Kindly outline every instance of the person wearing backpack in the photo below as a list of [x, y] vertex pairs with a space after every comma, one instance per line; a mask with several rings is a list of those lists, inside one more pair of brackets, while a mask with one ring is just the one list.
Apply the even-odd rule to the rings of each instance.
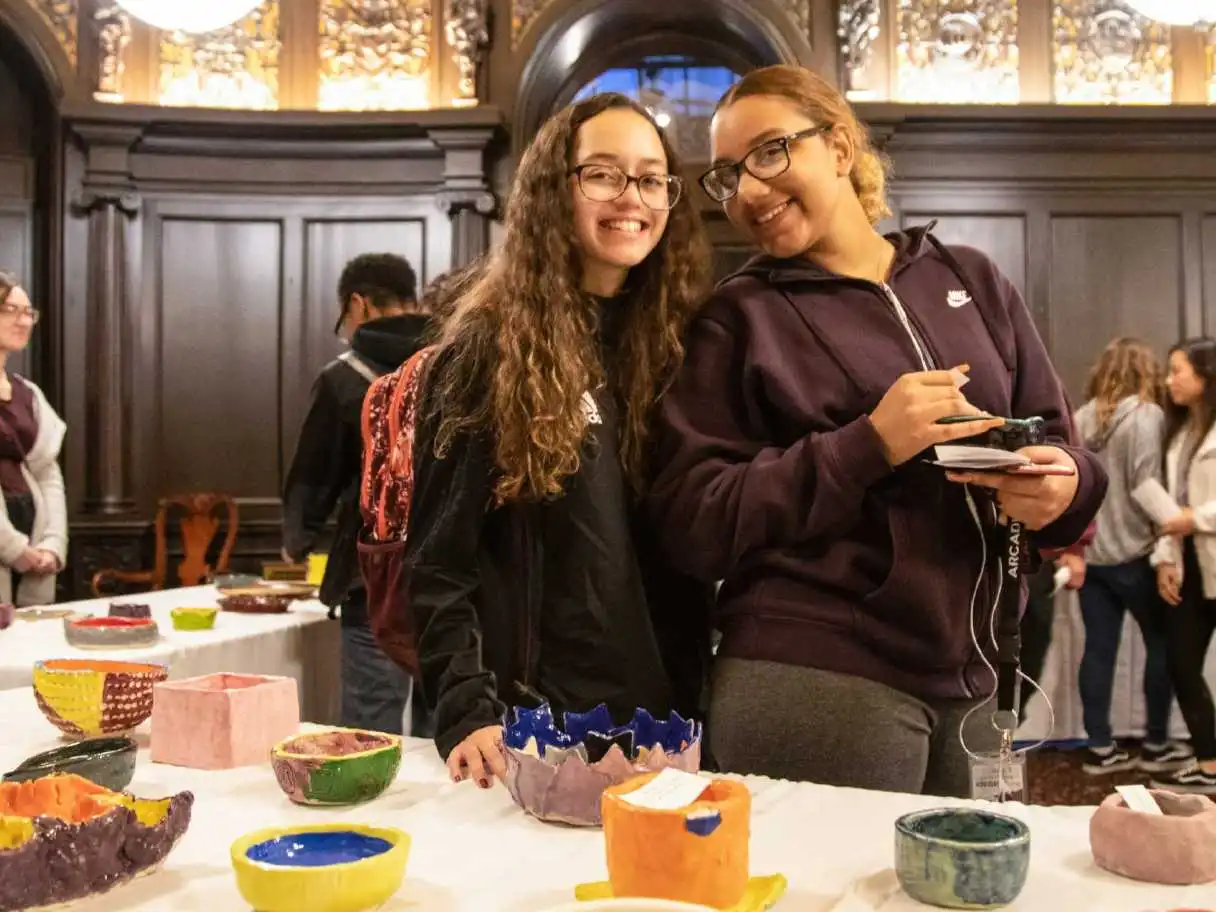
[[412, 613], [423, 688], [435, 709], [436, 745], [455, 781], [472, 779], [485, 789], [505, 774], [502, 720], [512, 707], [547, 702], [555, 714], [590, 711], [602, 702], [620, 723], [641, 707], [662, 718], [672, 709], [695, 714], [708, 661], [710, 588], [680, 577], [656, 559], [652, 533], [637, 508], [648, 476], [649, 427], [656, 401], [679, 363], [683, 328], [708, 289], [709, 251], [671, 144], [647, 110], [623, 95], [607, 94], [576, 103], [550, 118], [523, 154], [507, 205], [502, 242], [447, 322], [428, 365], [415, 435], [406, 555], [409, 576], [402, 610]]
[[[283, 493], [283, 559], [299, 563], [315, 547], [336, 507], [336, 528], [319, 594], [321, 601], [341, 613], [342, 654], [341, 669], [341, 725], [401, 734], [412, 685], [409, 675], [386, 657], [373, 636], [368, 621], [365, 592], [356, 554], [356, 542], [362, 523], [358, 501], [361, 466], [361, 407], [371, 381], [397, 368], [421, 347], [431, 322], [417, 299], [415, 272], [406, 259], [392, 253], [367, 253], [348, 261], [338, 281], [339, 314], [334, 329], [351, 347], [324, 367], [314, 385], [311, 402], [302, 426]], [[421, 722], [417, 706], [411, 717]]]
[[[887, 216], [884, 165], [840, 91], [807, 69], [779, 66], [750, 71], [720, 100], [711, 125], [712, 167], [699, 179], [705, 191], [764, 253], [721, 284], [689, 329], [685, 363], [660, 407], [650, 505], [664, 553], [677, 568], [703, 581], [723, 580], [716, 613], [723, 636], [714, 663], [707, 728], [711, 753], [724, 771], [881, 790], [967, 797], [972, 786], [967, 751], [996, 751], [994, 660], [989, 623], [998, 601], [1002, 513], [1025, 524], [1036, 549], [1069, 547], [1081, 537], [1101, 503], [1106, 477], [1094, 457], [1072, 445], [1070, 411], [1062, 386], [1018, 292], [987, 256], [969, 247], [945, 247], [923, 227], [882, 235], [874, 227]], [[950, 473], [920, 457], [939, 445], [999, 428], [1004, 417], [1044, 418], [1048, 444], [1021, 450], [1044, 474]]]

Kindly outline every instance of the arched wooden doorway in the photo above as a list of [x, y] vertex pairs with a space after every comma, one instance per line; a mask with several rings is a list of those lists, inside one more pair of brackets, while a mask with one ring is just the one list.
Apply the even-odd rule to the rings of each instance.
[[[812, 64], [815, 56], [808, 41], [781, 3], [771, 0], [683, 0], [677, 3], [657, 4], [650, 0], [576, 0], [552, 4], [529, 27], [516, 51], [520, 60], [513, 124], [513, 139], [517, 152], [530, 140], [546, 117], [575, 98], [589, 84], [614, 71], [634, 69], [711, 69], [738, 74], [776, 63]], [[684, 177], [689, 191], [700, 204], [715, 250], [716, 270], [720, 276], [738, 266], [752, 253], [727, 223], [719, 207], [704, 196], [694, 182], [707, 160], [706, 130], [675, 123], [693, 128], [679, 131], [679, 149], [689, 168]], [[633, 96], [647, 104], [644, 88]]]
[[43, 315], [28, 350], [9, 359], [7, 369], [30, 375], [58, 406], [62, 401], [57, 341], [60, 337], [60, 276], [58, 248], [62, 222], [61, 201], [56, 176], [61, 158], [58, 104], [64, 97], [75, 94], [75, 73], [52, 33], [30, 8], [0, 0], [0, 121], [0, 269], [16, 274]]

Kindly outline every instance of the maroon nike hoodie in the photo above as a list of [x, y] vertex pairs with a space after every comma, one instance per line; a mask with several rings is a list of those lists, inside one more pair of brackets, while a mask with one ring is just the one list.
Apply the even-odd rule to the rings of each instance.
[[[1082, 536], [1103, 499], [1107, 480], [1097, 460], [1075, 444], [1066, 395], [1019, 293], [985, 254], [969, 247], [944, 247], [928, 234], [930, 226], [888, 236], [897, 251], [887, 286], [833, 274], [806, 260], [758, 257], [723, 282], [689, 328], [685, 365], [662, 403], [656, 434], [656, 476], [649, 502], [668, 561], [703, 581], [719, 581], [720, 656], [795, 664], [868, 678], [922, 698], [970, 697], [989, 693], [994, 679], [982, 665], [975, 642], [990, 655], [987, 620], [996, 596], [995, 538], [981, 533], [961, 485], [947, 481], [942, 470], [918, 458], [892, 470], [868, 415], [902, 373], [969, 364], [968, 401], [997, 416], [1045, 418], [1049, 442], [1067, 449], [1079, 465], [1079, 489], [1067, 512], [1032, 538], [1041, 549], [1069, 547]], [[994, 520], [991, 501], [978, 490], [973, 497], [986, 526]]]

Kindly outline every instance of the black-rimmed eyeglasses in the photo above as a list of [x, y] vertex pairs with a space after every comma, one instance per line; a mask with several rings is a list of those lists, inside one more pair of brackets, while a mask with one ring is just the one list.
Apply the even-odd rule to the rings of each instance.
[[586, 163], [571, 169], [570, 174], [576, 176], [580, 191], [589, 200], [596, 202], [608, 202], [620, 198], [631, 184], [636, 184], [641, 202], [649, 208], [656, 210], [670, 210], [677, 204], [682, 192], [683, 182], [678, 176], [656, 172], [634, 176], [613, 165], [608, 164]]
[[720, 204], [737, 195], [743, 170], [762, 181], [774, 179], [788, 170], [791, 163], [789, 146], [793, 142], [826, 133], [832, 129], [832, 125], [820, 125], [764, 142], [750, 150], [741, 162], [718, 165], [701, 175], [699, 182], [706, 194]]

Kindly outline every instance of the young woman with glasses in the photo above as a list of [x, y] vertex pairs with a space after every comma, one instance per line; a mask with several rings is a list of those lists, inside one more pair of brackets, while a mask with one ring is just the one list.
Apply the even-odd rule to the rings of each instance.
[[546, 122], [521, 159], [506, 210], [504, 239], [445, 324], [428, 368], [417, 439], [407, 548], [409, 609], [415, 617], [424, 692], [435, 708], [436, 743], [455, 781], [472, 778], [485, 788], [505, 773], [501, 721], [510, 707], [548, 701], [554, 712], [587, 711], [602, 703], [623, 722], [640, 706], [656, 714], [695, 709], [708, 652], [707, 609], [711, 590], [670, 573], [654, 559], [647, 524], [637, 522], [636, 503], [647, 485], [649, 427], [657, 399], [680, 362], [682, 331], [707, 289], [710, 258], [698, 217], [683, 190], [675, 153], [646, 110], [621, 95], [600, 95], [565, 109]]
[[66, 427], [34, 382], [4, 370], [8, 356], [26, 349], [40, 316], [16, 278], [0, 272], [0, 493], [0, 601], [20, 606], [52, 603], [55, 599], [55, 577], [65, 564], [68, 538], [64, 481], [58, 462]]
[[[996, 748], [992, 711], [973, 711], [995, 689], [989, 626], [1000, 577], [995, 561], [998, 513], [1024, 522], [1038, 547], [1069, 546], [1081, 536], [1101, 501], [1105, 477], [1087, 454], [1062, 444], [1071, 439], [1069, 405], [1018, 291], [984, 254], [967, 247], [945, 248], [921, 228], [882, 236], [874, 226], [889, 214], [884, 197], [884, 165], [838, 90], [804, 69], [782, 66], [752, 71], [720, 101], [711, 128], [713, 165], [700, 184], [764, 253], [723, 283], [690, 327], [685, 364], [660, 410], [652, 504], [665, 554], [677, 567], [704, 581], [723, 580], [718, 601], [722, 639], [714, 668], [708, 726], [713, 757], [725, 770], [878, 789], [965, 796], [971, 781], [960, 730], [971, 750]], [[1044, 475], [948, 474], [920, 457], [932, 447], [999, 427], [984, 416], [1044, 417], [1051, 444], [1023, 450]], [[978, 420], [940, 424], [955, 415]]]

